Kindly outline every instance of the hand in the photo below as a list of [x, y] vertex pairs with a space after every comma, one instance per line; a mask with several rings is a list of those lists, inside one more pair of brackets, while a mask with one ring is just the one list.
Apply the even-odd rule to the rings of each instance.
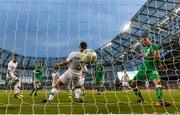
[[162, 70], [164, 69], [164, 65], [160, 62], [158, 63], [158, 67], [161, 71]]

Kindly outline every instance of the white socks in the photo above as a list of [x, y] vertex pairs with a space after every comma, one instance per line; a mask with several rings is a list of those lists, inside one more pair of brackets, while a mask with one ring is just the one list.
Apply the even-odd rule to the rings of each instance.
[[51, 91], [51, 93], [49, 95], [48, 101], [52, 101], [56, 93], [60, 92], [59, 91], [57, 88], [53, 88]]
[[75, 98], [78, 98], [79, 99], [81, 94], [81, 90], [82, 89], [79, 88], [75, 89]]
[[16, 94], [20, 93], [20, 89], [21, 83], [19, 82], [17, 82], [14, 87], [14, 93]]

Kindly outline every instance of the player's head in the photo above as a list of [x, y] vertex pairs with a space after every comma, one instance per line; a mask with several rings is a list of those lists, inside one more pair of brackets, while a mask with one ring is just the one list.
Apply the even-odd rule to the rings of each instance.
[[101, 65], [100, 61], [97, 61], [96, 64], [96, 66], [100, 66]]
[[16, 53], [14, 56], [13, 54], [13, 61], [15, 64], [18, 60]]
[[38, 66], [43, 66], [43, 61], [42, 60], [38, 60], [37, 63]]
[[124, 73], [126, 73], [126, 70], [124, 70]]
[[147, 46], [149, 46], [151, 43], [151, 38], [150, 38], [146, 35], [147, 36], [142, 36], [141, 39], [142, 45]]
[[85, 42], [81, 42], [79, 46], [81, 52], [82, 52], [87, 49], [87, 43]]

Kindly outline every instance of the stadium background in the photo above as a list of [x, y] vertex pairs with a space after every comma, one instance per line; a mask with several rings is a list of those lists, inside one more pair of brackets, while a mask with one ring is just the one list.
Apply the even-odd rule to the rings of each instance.
[[[2, 0], [0, 3], [4, 3], [1, 5], [0, 16], [1, 23], [0, 32], [0, 40], [1, 44], [0, 55], [0, 84], [1, 88], [4, 88], [4, 82], [6, 74], [8, 62], [11, 60], [13, 54], [17, 54], [19, 61], [18, 69], [20, 70], [20, 75], [22, 82], [22, 89], [31, 88], [33, 83], [33, 75], [32, 71], [34, 68], [37, 60], [43, 60], [44, 63], [48, 68], [43, 77], [42, 84], [44, 88], [50, 87], [51, 81], [51, 73], [53, 65], [56, 62], [65, 60], [67, 55], [72, 49], [67, 47], [72, 46], [76, 49], [77, 45], [72, 45], [81, 41], [89, 41], [90, 48], [96, 47], [95, 49], [97, 53], [98, 58], [102, 63], [105, 69], [105, 82], [106, 89], [113, 90], [117, 89], [118, 83], [117, 76], [117, 72], [126, 69], [129, 71], [135, 71], [139, 69], [141, 62], [142, 58], [138, 54], [133, 52], [132, 49], [135, 49], [136, 52], [140, 52], [141, 47], [139, 44], [140, 36], [147, 34], [152, 38], [153, 42], [158, 44], [161, 48], [161, 58], [165, 66], [165, 70], [161, 71], [160, 72], [161, 77], [164, 88], [178, 88], [179, 83], [180, 71], [180, 46], [180, 36], [179, 38], [180, 30], [180, 15], [180, 0], [149, 0], [144, 3], [138, 2], [143, 5], [138, 8], [137, 12], [132, 15], [132, 18], [128, 19], [128, 23], [124, 29], [122, 27], [121, 32], [116, 34], [114, 38], [110, 38], [109, 42], [103, 41], [103, 36], [101, 36], [100, 28], [97, 28], [97, 33], [98, 37], [92, 39], [90, 35], [90, 39], [81, 37], [77, 37], [75, 41], [69, 42], [73, 39], [65, 38], [69, 43], [66, 47], [58, 47], [58, 53], [52, 50], [48, 50], [48, 46], [43, 49], [39, 48], [38, 45], [39, 42], [43, 42], [48, 43], [54, 37], [54, 40], [57, 36], [51, 36], [48, 31], [51, 29], [47, 24], [52, 22], [47, 20], [44, 25], [44, 30], [40, 31], [40, 26], [38, 25], [41, 21], [41, 19], [46, 18], [42, 15], [34, 21], [35, 23], [33, 26], [37, 29], [33, 30], [35, 35], [28, 35], [31, 30], [27, 30], [26, 26], [21, 28], [18, 28], [21, 23], [20, 17], [16, 17], [21, 13], [18, 9], [18, 5], [23, 6], [24, 2], [20, 0], [14, 1], [12, 2], [8, 0]], [[85, 85], [88, 89], [93, 89], [92, 71], [90, 68], [90, 71], [86, 78]], [[27, 18], [23, 21], [31, 21], [31, 16], [30, 11], [34, 10], [33, 12], [39, 11], [37, 6], [37, 9], [24, 10], [24, 13], [30, 16], [29, 18], [25, 17]], [[30, 6], [36, 5], [43, 5], [44, 2], [40, 1], [29, 1]], [[19, 39], [23, 49], [18, 49], [18, 46], [15, 45]], [[44, 39], [46, 40], [39, 39], [38, 35], [44, 33], [45, 33], [44, 37], [48, 39]], [[49, 4], [54, 4], [62, 6], [65, 4], [57, 2], [49, 2]], [[27, 49], [26, 45], [30, 44], [30, 42], [33, 42], [35, 45]], [[82, 30], [81, 30], [80, 26], [76, 28], [78, 36]], [[99, 1], [100, 5], [96, 5], [100, 7], [108, 4], [103, 4], [103, 1]], [[23, 33], [23, 37], [20, 39], [18, 37], [21, 31]], [[29, 56], [28, 51], [29, 49], [34, 53]], [[13, 10], [16, 15], [12, 18], [9, 14], [13, 14]], [[14, 22], [9, 23], [8, 19], [14, 19]], [[58, 29], [53, 32], [61, 31], [58, 27], [51, 30]], [[34, 41], [31, 41], [32, 36], [36, 37]], [[60, 70], [61, 75], [65, 71], [66, 67], [64, 70]], [[71, 31], [65, 30], [61, 32], [67, 33]], [[67, 18], [70, 22], [74, 19]], [[81, 5], [85, 4], [87, 3], [82, 1]], [[49, 9], [45, 6], [44, 10]], [[116, 23], [111, 26], [116, 26], [117, 21]], [[17, 5], [17, 7], [13, 7], [13, 5]], [[77, 24], [81, 22], [77, 20]], [[39, 54], [39, 52], [43, 52], [43, 54]], [[55, 54], [51, 57], [51, 53]], [[91, 32], [87, 33], [84, 34], [91, 34]], [[64, 40], [60, 38], [59, 41]], [[99, 44], [95, 46], [92, 44]], [[130, 4], [130, 0], [129, 0], [128, 4]], [[71, 7], [71, 4], [67, 9]], [[43, 12], [43, 6], [41, 11]], [[9, 44], [12, 47], [8, 47]], [[118, 3], [116, 0], [115, 4]], [[44, 11], [46, 13], [49, 11]], [[100, 16], [97, 20], [101, 18]], [[20, 30], [23, 28], [25, 30]], [[96, 23], [98, 24], [102, 22]], [[108, 30], [111, 32], [112, 30]], [[81, 11], [77, 12], [80, 13]], [[12, 28], [9, 30], [7, 29]]]

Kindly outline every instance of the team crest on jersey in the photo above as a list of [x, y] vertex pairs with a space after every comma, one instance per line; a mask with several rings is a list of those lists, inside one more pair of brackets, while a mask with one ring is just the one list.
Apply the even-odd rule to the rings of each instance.
[[150, 49], [149, 47], [145, 53], [145, 56], [148, 56], [150, 53]]

